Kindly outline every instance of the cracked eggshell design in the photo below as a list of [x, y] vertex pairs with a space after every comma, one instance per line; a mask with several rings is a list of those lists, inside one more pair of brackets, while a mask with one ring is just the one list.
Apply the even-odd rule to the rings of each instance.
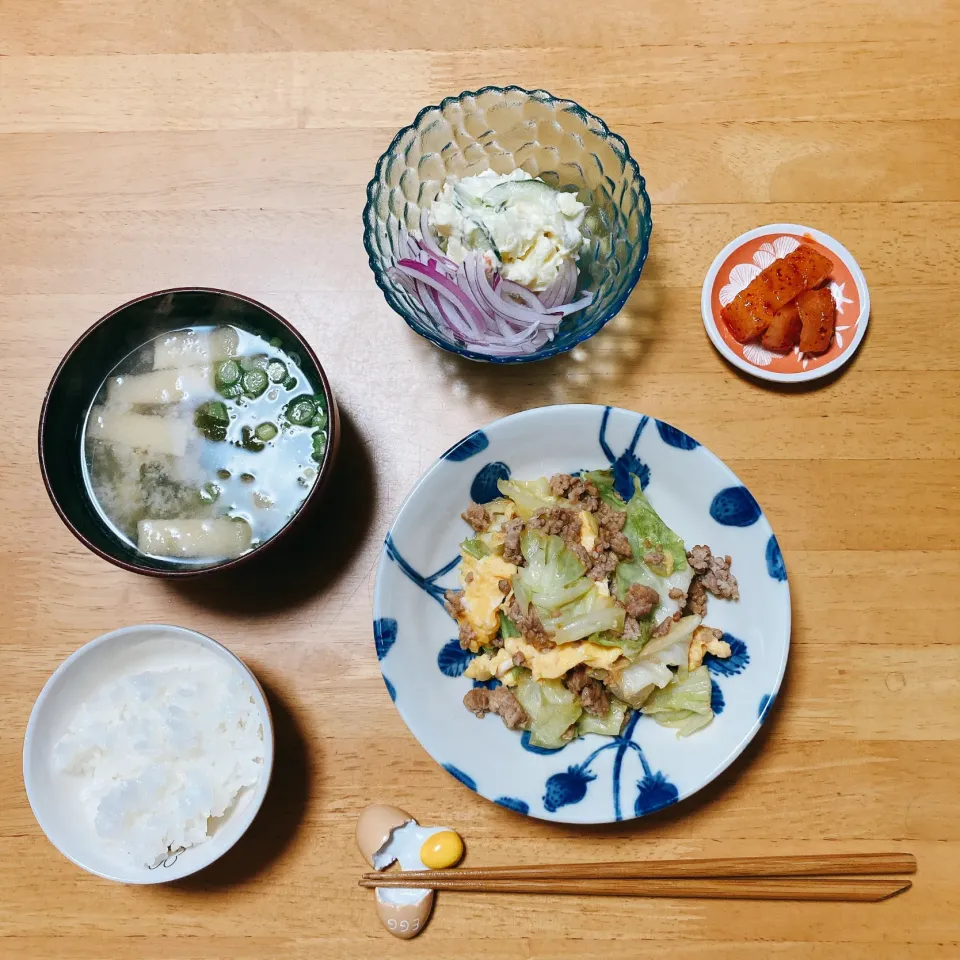
[[[805, 226], [794, 224], [772, 224], [751, 230], [732, 241], [718, 254], [705, 278], [701, 300], [702, 318], [709, 338], [718, 351], [731, 363], [753, 376], [778, 382], [800, 382], [828, 375], [849, 361], [858, 348], [866, 332], [870, 311], [870, 299], [865, 277], [851, 253], [829, 235]], [[834, 261], [834, 269], [827, 284], [837, 308], [835, 336], [830, 348], [821, 355], [802, 354], [797, 347], [785, 354], [768, 350], [757, 340], [741, 345], [733, 337], [721, 316], [721, 308], [727, 305], [766, 267], [796, 249], [803, 242]]]
[[[400, 509], [385, 542], [378, 571], [374, 603], [374, 634], [376, 651], [387, 688], [408, 727], [437, 762], [463, 786], [515, 813], [564, 822], [610, 822], [646, 815], [689, 796], [719, 775], [751, 741], [769, 712], [757, 705], [772, 703], [786, 667], [790, 633], [790, 593], [782, 553], [758, 502], [727, 466], [682, 429], [631, 411], [591, 405], [565, 405], [529, 410], [496, 422], [456, 444], [426, 472]], [[469, 505], [472, 490], [487, 490], [490, 476], [531, 479], [556, 473], [610, 467], [618, 490], [631, 491], [630, 474], [636, 475], [662, 518], [683, 537], [688, 547], [705, 542], [718, 554], [731, 554], [742, 598], [734, 604], [711, 598], [706, 622], [721, 629], [733, 652], [727, 661], [708, 657], [715, 717], [711, 725], [688, 739], [678, 740], [674, 732], [635, 712], [618, 738], [586, 736], [557, 751], [532, 747], [528, 736], [507, 730], [496, 715], [479, 720], [463, 708], [462, 699], [473, 683], [463, 674], [473, 655], [459, 647], [456, 625], [443, 608], [443, 591], [458, 584], [459, 543], [470, 531], [459, 515]]]
[[[378, 872], [397, 862], [402, 870], [420, 870], [454, 866], [463, 854], [463, 846], [458, 834], [446, 827], [422, 827], [405, 811], [390, 805], [376, 804], [365, 808], [358, 820], [356, 831], [357, 844], [364, 857]], [[378, 918], [387, 931], [401, 939], [411, 939], [420, 933], [428, 921], [434, 902], [434, 891], [427, 889], [379, 889], [375, 889], [375, 905]], [[428, 849], [428, 856], [445, 858], [428, 862], [423, 859], [424, 849]]]

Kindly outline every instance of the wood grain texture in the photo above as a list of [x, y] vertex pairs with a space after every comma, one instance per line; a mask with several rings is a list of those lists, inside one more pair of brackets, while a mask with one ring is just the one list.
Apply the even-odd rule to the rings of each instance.
[[[0, 841], [0, 956], [26, 960], [349, 960], [376, 957], [551, 960], [668, 955], [675, 960], [947, 960], [960, 956], [960, 828], [955, 806], [960, 770], [960, 462], [960, 321], [956, 314], [960, 252], [960, 7], [949, 0], [742, 0], [615, 0], [590, 8], [560, 0], [383, 4], [374, 0], [0, 0], [0, 376], [8, 388], [0, 473], [0, 709]], [[378, 544], [405, 493], [439, 452], [482, 423], [533, 405], [569, 401], [617, 403], [673, 421], [723, 457], [761, 500], [779, 536], [792, 582], [794, 625], [789, 675], [769, 722], [739, 762], [689, 802], [637, 823], [584, 829], [527, 821], [471, 795], [440, 770], [410, 736], [383, 689], [369, 631]], [[190, 283], [233, 288], [268, 303], [298, 326], [320, 353], [344, 411], [346, 443], [329, 510], [317, 523], [315, 552], [228, 587], [170, 586], [116, 570], [86, 552], [57, 519], [42, 488], [35, 456], [36, 418], [49, 377], [69, 344], [104, 312], [144, 291]], [[656, 220], [650, 259], [627, 309], [597, 337], [565, 357], [509, 371], [462, 363], [415, 337], [385, 305], [368, 272], [358, 219], [376, 157], [421, 106], [464, 89], [509, 81], [576, 98], [627, 138], [647, 177]], [[61, 858], [37, 829], [19, 775], [23, 731], [34, 699], [56, 664], [88, 639], [127, 622], [177, 622], [215, 636], [247, 660], [268, 687], [279, 732], [275, 782], [250, 835], [217, 865], [186, 882], [156, 889], [123, 888], [85, 875]], [[383, 932], [357, 879], [365, 867], [352, 842], [356, 814], [372, 800], [395, 802], [426, 822], [455, 824], [467, 839], [469, 865], [895, 851], [916, 853], [920, 866], [909, 894], [874, 905], [550, 898], [495, 899], [444, 892], [422, 937], [400, 944]], [[716, 251], [742, 230], [785, 219], [829, 231], [856, 254], [872, 288], [873, 318], [860, 353], [840, 377], [816, 389], [785, 391], [755, 384], [723, 364], [702, 332], [699, 285]]]

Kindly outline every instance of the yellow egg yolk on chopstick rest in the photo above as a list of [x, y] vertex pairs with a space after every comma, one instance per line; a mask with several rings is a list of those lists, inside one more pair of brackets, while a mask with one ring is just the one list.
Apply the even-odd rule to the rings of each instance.
[[517, 566], [491, 554], [478, 560], [468, 554], [464, 554], [461, 563], [460, 578], [463, 591], [459, 598], [459, 608], [455, 612], [458, 622], [467, 628], [460, 633], [468, 639], [468, 648], [475, 653], [482, 646], [491, 642], [498, 634], [500, 626], [498, 612], [505, 596], [498, 586], [501, 580], [510, 580], [517, 572]]
[[464, 849], [462, 839], [455, 831], [446, 830], [432, 835], [422, 845], [419, 855], [424, 866], [429, 869], [443, 869], [451, 867], [458, 863], [463, 855]]

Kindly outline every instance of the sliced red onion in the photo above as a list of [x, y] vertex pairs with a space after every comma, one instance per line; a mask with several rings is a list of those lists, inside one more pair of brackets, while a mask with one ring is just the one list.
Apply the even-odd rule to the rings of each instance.
[[541, 302], [535, 294], [520, 284], [506, 279], [502, 279], [496, 291], [502, 299], [506, 299], [508, 295], [514, 299], [518, 299], [537, 313], [544, 313], [546, 312]]
[[503, 277], [497, 268], [489, 276], [484, 258], [474, 251], [468, 252], [463, 264], [458, 264], [443, 254], [429, 228], [426, 211], [420, 213], [423, 241], [402, 230], [399, 247], [406, 254], [387, 274], [419, 301], [439, 332], [447, 332], [468, 345], [473, 352], [493, 357], [532, 354], [554, 338], [558, 326], [566, 316], [584, 308], [593, 301], [592, 293], [584, 293], [578, 300], [570, 302], [576, 290], [579, 272], [572, 260], [565, 261], [552, 284], [538, 295], [519, 284]]
[[463, 316], [474, 328], [471, 332], [478, 333], [485, 326], [483, 316], [479, 308], [455, 281], [441, 274], [435, 266], [425, 265], [417, 261], [405, 259], [397, 262], [397, 269], [412, 275], [437, 291], [461, 309]]
[[593, 294], [588, 292], [581, 296], [579, 300], [566, 304], [552, 308], [550, 313], [559, 314], [564, 317], [581, 310], [590, 305], [593, 301]]
[[540, 295], [542, 305], [549, 310], [558, 305], [563, 304], [570, 300], [575, 292], [578, 276], [576, 268], [572, 260], [567, 260], [561, 267], [552, 285]]
[[427, 210], [423, 209], [421, 212], [420, 222], [421, 234], [420, 244], [428, 251], [440, 260], [455, 267], [456, 263], [446, 256], [440, 248], [429, 226], [429, 220]]
[[[475, 284], [484, 300], [495, 310], [504, 315], [509, 322], [517, 321], [525, 325], [537, 320], [544, 322], [548, 321], [541, 309], [535, 310], [500, 296], [490, 285], [485, 272], [480, 265], [481, 261], [475, 253], [469, 253], [464, 264], [465, 269], [473, 269]], [[510, 282], [501, 278], [501, 287]]]

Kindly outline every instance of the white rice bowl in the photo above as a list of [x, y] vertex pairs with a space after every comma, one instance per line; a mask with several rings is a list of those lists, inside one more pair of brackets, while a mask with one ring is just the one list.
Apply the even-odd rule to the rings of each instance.
[[203, 635], [173, 625], [138, 625], [108, 633], [80, 648], [55, 671], [39, 696], [31, 714], [24, 745], [24, 779], [30, 804], [41, 828], [61, 853], [83, 868], [104, 878], [130, 883], [164, 883], [196, 872], [220, 857], [240, 838], [256, 815], [268, 788], [274, 753], [273, 730], [268, 705], [253, 673], [224, 647]]

